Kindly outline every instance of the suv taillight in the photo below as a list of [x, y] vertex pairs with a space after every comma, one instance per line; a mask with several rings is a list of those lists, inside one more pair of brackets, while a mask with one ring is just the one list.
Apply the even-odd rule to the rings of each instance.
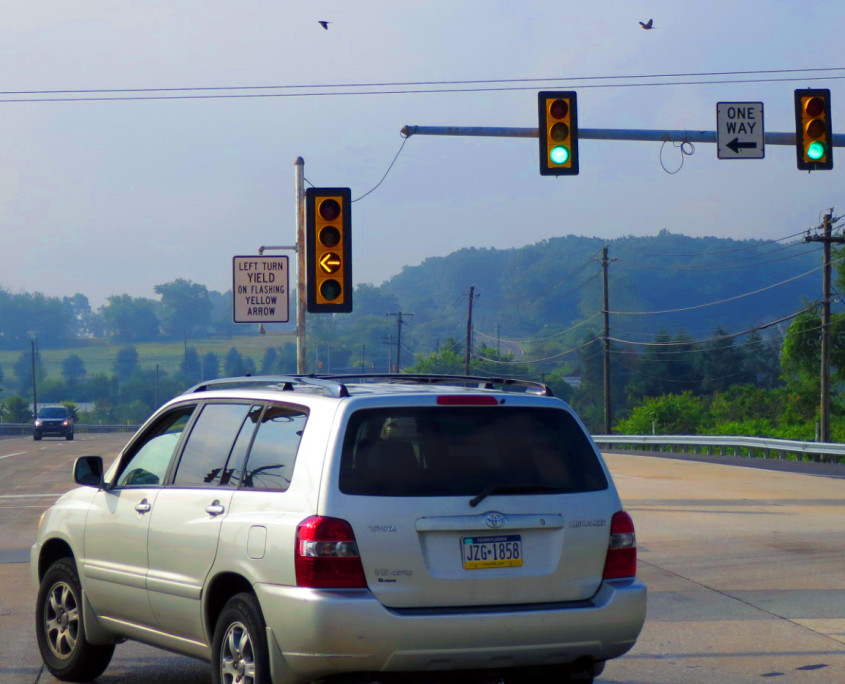
[[297, 525], [295, 553], [295, 566], [297, 586], [304, 587], [331, 588], [366, 588], [367, 584], [353, 531], [349, 523], [341, 519], [319, 516], [311, 516]]
[[612, 579], [632, 577], [636, 576], [637, 559], [635, 530], [633, 522], [629, 514], [624, 511], [619, 511], [612, 516], [610, 530], [610, 538], [604, 571], [603, 579]]

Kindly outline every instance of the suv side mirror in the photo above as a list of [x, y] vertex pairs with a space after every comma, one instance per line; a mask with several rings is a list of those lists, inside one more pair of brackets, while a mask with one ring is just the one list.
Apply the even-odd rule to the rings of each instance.
[[84, 456], [76, 459], [73, 470], [75, 482], [80, 485], [101, 488], [103, 487], [103, 476], [104, 472], [102, 456]]

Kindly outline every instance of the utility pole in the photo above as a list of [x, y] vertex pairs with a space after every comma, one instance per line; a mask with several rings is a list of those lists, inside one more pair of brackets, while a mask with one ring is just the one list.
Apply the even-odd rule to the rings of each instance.
[[306, 342], [306, 277], [305, 218], [304, 159], [298, 156], [295, 162], [295, 206], [296, 214], [295, 218], [296, 240], [297, 270], [297, 307], [296, 328], [297, 350], [297, 373], [302, 374], [306, 372], [307, 347]]
[[612, 417], [611, 412], [611, 392], [610, 373], [609, 314], [608, 275], [608, 247], [606, 244], [602, 249], [602, 258], [601, 263], [603, 271], [603, 305], [602, 309], [604, 326], [603, 337], [603, 384], [604, 406], [604, 420], [605, 434], [611, 434]]
[[402, 316], [413, 316], [413, 313], [407, 313], [400, 311], [396, 313], [386, 313], [387, 316], [397, 316], [397, 332], [396, 355], [395, 372], [397, 373], [401, 372], [401, 342], [402, 326], [405, 322]]
[[845, 237], [840, 236], [836, 237], [832, 236], [832, 220], [833, 208], [823, 216], [822, 229], [822, 236], [806, 236], [804, 242], [823, 242], [823, 287], [820, 362], [820, 419], [819, 442], [830, 442], [830, 316], [831, 280], [831, 243], [845, 243]]
[[392, 372], [394, 367], [392, 354], [393, 336], [388, 334], [382, 343], [388, 347], [388, 368], [387, 372], [390, 373]]
[[475, 287], [471, 286], [469, 290], [468, 316], [467, 321], [466, 343], [465, 356], [465, 375], [470, 376], [470, 371], [471, 352], [472, 344], [472, 318], [473, 302], [475, 297], [474, 292]]
[[35, 340], [31, 340], [31, 359], [32, 381], [33, 403], [33, 412], [36, 418], [38, 414], [36, 378], [36, 355], [39, 353], [37, 347], [37, 337]]

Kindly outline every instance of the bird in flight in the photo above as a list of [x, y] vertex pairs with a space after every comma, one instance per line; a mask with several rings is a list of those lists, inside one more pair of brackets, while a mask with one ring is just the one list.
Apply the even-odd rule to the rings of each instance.
[[325, 21], [321, 20], [317, 22], [326, 30], [328, 30], [328, 24], [331, 22], [327, 21]]
[[639, 22], [642, 28], [646, 30], [650, 30], [654, 28], [653, 23], [653, 19], [649, 19], [648, 22], [643, 22], [641, 21]]

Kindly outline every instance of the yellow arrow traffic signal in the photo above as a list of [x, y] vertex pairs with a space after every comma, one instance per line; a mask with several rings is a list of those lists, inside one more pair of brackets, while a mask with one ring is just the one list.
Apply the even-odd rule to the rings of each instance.
[[351, 194], [349, 188], [307, 188], [306, 194], [306, 310], [311, 313], [346, 313], [352, 311], [351, 221]]

